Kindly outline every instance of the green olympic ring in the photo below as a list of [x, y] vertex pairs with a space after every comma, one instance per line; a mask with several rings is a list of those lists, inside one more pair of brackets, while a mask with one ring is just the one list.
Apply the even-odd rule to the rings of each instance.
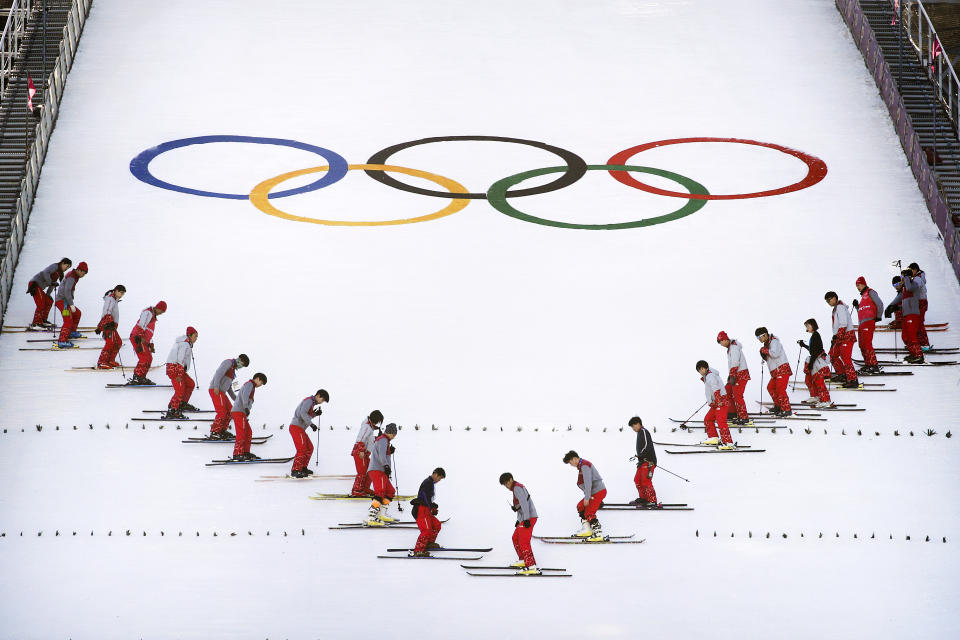
[[[510, 205], [505, 194], [509, 188], [523, 181], [547, 174], [568, 171], [569, 167], [561, 166], [532, 170], [518, 173], [495, 182], [487, 192], [487, 199], [490, 205], [505, 215], [527, 222], [548, 226], [571, 229], [594, 230], [615, 230], [651, 226], [679, 219], [695, 213], [705, 205], [707, 200], [689, 200], [680, 208], [670, 213], [659, 216], [628, 222], [604, 224], [580, 224], [563, 222], [536, 217], [522, 212]], [[685, 188], [693, 195], [709, 195], [708, 190], [701, 184], [687, 177], [665, 170], [639, 166], [602, 164], [586, 166], [589, 171], [626, 171], [646, 173], [660, 176], [672, 180]]]

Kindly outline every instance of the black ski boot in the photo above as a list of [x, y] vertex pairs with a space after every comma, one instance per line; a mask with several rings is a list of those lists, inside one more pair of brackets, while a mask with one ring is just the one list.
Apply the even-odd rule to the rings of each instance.
[[243, 454], [244, 458], [242, 458], [246, 461], [251, 461], [258, 460], [262, 459], [260, 457], [248, 452], [248, 453]]
[[792, 416], [793, 414], [792, 410], [781, 410], [777, 415], [784, 418]]
[[314, 475], [314, 472], [308, 468], [305, 468], [301, 470], [304, 473], [305, 477], [309, 476]]
[[290, 476], [294, 478], [302, 478], [306, 477], [304, 470], [298, 469], [291, 471]]
[[860, 387], [859, 380], [852, 380], [850, 381], [846, 381], [842, 386], [843, 388], [850, 389], [855, 389]]
[[163, 419], [168, 420], [178, 419], [180, 420], [185, 419], [185, 416], [179, 409], [170, 408], [162, 415]]
[[231, 461], [238, 462], [242, 462], [246, 461], [246, 459], [245, 454], [236, 454], [231, 457]]
[[186, 402], [181, 402], [179, 407], [180, 411], [185, 411], [196, 412], [200, 410], [198, 408]]

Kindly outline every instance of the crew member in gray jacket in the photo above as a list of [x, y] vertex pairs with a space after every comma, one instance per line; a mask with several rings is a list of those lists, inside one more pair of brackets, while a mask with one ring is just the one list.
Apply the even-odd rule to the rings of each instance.
[[246, 461], [260, 459], [250, 452], [252, 433], [248, 418], [254, 402], [254, 396], [256, 389], [268, 383], [266, 375], [258, 372], [242, 386], [231, 409], [231, 416], [234, 422], [236, 434], [233, 461]]
[[305, 430], [309, 426], [316, 432], [319, 428], [312, 423], [312, 418], [317, 417], [322, 414], [321, 404], [329, 401], [329, 393], [323, 389], [318, 389], [316, 393], [303, 399], [298, 405], [295, 411], [294, 416], [289, 426], [290, 433], [297, 451], [293, 461], [291, 476], [297, 478], [307, 477], [313, 474], [307, 467], [314, 448], [312, 443]]
[[210, 382], [208, 391], [217, 415], [212, 423], [209, 438], [214, 439], [229, 440], [235, 437], [228, 429], [232, 404], [237, 399], [232, 387], [237, 370], [250, 365], [249, 357], [242, 353], [236, 358], [228, 358], [221, 363], [215, 372]]
[[577, 486], [582, 490], [584, 498], [577, 503], [577, 510], [580, 516], [582, 528], [575, 536], [596, 540], [603, 540], [602, 529], [596, 513], [607, 493], [604, 483], [599, 473], [592, 463], [580, 457], [576, 451], [571, 450], [564, 455], [563, 462], [577, 468], [578, 472]]
[[529, 492], [525, 486], [515, 481], [511, 473], [507, 472], [500, 475], [499, 483], [512, 493], [513, 499], [511, 507], [516, 514], [516, 521], [512, 541], [518, 556], [519, 561], [510, 566], [519, 569], [520, 575], [532, 575], [542, 573], [537, 567], [531, 545], [533, 530], [538, 518], [537, 512]]

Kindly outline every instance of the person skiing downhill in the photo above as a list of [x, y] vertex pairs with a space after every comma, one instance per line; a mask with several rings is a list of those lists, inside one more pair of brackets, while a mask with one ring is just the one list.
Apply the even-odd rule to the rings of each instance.
[[437, 517], [439, 508], [435, 500], [435, 485], [446, 477], [446, 471], [441, 467], [437, 467], [427, 478], [423, 480], [418, 490], [418, 495], [410, 502], [413, 506], [412, 513], [416, 521], [420, 534], [413, 550], [407, 554], [411, 557], [426, 557], [430, 555], [428, 549], [437, 547], [436, 540], [442, 528], [441, 522]]
[[397, 436], [398, 430], [396, 424], [390, 423], [384, 429], [383, 433], [376, 437], [370, 450], [370, 455], [368, 475], [373, 486], [373, 498], [368, 513], [367, 526], [384, 526], [397, 520], [388, 515], [389, 506], [396, 493], [395, 488], [389, 479], [392, 473], [390, 458], [396, 450], [390, 442]]
[[329, 401], [329, 393], [323, 389], [319, 389], [311, 396], [306, 397], [298, 404], [289, 427], [290, 434], [293, 440], [296, 450], [291, 472], [291, 476], [295, 478], [302, 478], [314, 474], [307, 467], [314, 448], [305, 430], [309, 426], [316, 432], [319, 428], [312, 423], [312, 418], [320, 416], [322, 412], [320, 405]]
[[384, 419], [383, 414], [378, 410], [373, 410], [361, 424], [356, 440], [351, 451], [351, 455], [355, 461], [356, 475], [351, 495], [356, 496], [366, 496], [370, 494], [371, 488], [371, 483], [367, 473], [370, 460], [370, 454], [374, 441], [377, 436]]
[[117, 330], [120, 321], [119, 310], [119, 303], [125, 294], [126, 290], [123, 284], [118, 284], [112, 289], [105, 292], [101, 319], [95, 330], [96, 335], [102, 334], [105, 342], [98, 359], [97, 368], [107, 370], [120, 366], [115, 359], [122, 345], [122, 341]]
[[735, 417], [729, 420], [735, 424], [741, 425], [748, 424], [750, 420], [744, 399], [744, 393], [747, 382], [751, 379], [746, 359], [741, 345], [737, 340], [729, 338], [725, 331], [720, 331], [717, 337], [717, 342], [727, 350], [728, 358], [728, 374], [726, 380], [726, 393], [729, 405], [729, 410], [735, 412]]
[[128, 384], [135, 385], [151, 385], [156, 384], [150, 380], [146, 376], [152, 365], [152, 356], [155, 351], [155, 347], [152, 341], [156, 325], [157, 318], [167, 310], [167, 303], [161, 300], [157, 304], [142, 311], [137, 323], [133, 327], [130, 336], [130, 340], [138, 359], [132, 379]]
[[250, 450], [252, 435], [252, 429], [249, 422], [249, 417], [254, 401], [255, 390], [267, 384], [267, 375], [258, 372], [242, 386], [231, 409], [231, 414], [236, 431], [234, 453], [232, 460], [241, 462], [246, 461], [258, 460], [259, 456], [252, 454]]
[[858, 371], [858, 375], [868, 375], [882, 373], [873, 346], [873, 337], [877, 322], [881, 321], [881, 314], [884, 307], [881, 299], [876, 291], [868, 286], [864, 277], [860, 276], [856, 281], [856, 286], [861, 296], [860, 300], [854, 300], [853, 305], [857, 311], [858, 319], [857, 336], [861, 352], [864, 359], [864, 366]]
[[853, 347], [857, 340], [853, 327], [852, 319], [847, 305], [840, 300], [836, 292], [828, 291], [823, 297], [832, 310], [832, 327], [833, 335], [829, 353], [835, 374], [832, 380], [843, 383], [844, 388], [859, 388], [859, 383], [856, 370], [853, 365], [852, 356]]
[[832, 404], [826, 381], [830, 374], [829, 363], [818, 329], [818, 324], [815, 319], [811, 318], [804, 323], [807, 332], [811, 334], [809, 345], [802, 340], [796, 340], [799, 346], [809, 351], [804, 364], [805, 383], [810, 397], [802, 403], [814, 405], [818, 408], [832, 408], [836, 405]]
[[27, 294], [32, 296], [35, 304], [35, 310], [32, 322], [27, 330], [37, 330], [44, 329], [54, 326], [47, 319], [55, 300], [51, 295], [57, 288], [64, 275], [72, 265], [72, 261], [65, 256], [58, 262], [50, 265], [32, 277], [28, 284]]
[[629, 419], [628, 426], [637, 434], [636, 443], [636, 449], [637, 471], [634, 478], [634, 483], [640, 496], [635, 500], [628, 503], [638, 507], [651, 508], [660, 508], [652, 481], [653, 474], [657, 463], [657, 459], [651, 433], [644, 427], [640, 417], [636, 416]]
[[166, 374], [171, 381], [174, 391], [164, 418], [169, 419], [185, 419], [184, 410], [197, 411], [196, 407], [188, 403], [196, 384], [195, 381], [189, 376], [188, 372], [193, 356], [192, 348], [198, 338], [198, 331], [191, 326], [187, 326], [185, 335], [177, 337], [168, 355], [166, 363]]
[[709, 405], [709, 409], [703, 420], [707, 438], [699, 444], [708, 445], [714, 445], [723, 450], [734, 449], [734, 445], [729, 430], [726, 418], [729, 404], [725, 389], [721, 382], [719, 373], [716, 369], [710, 368], [708, 363], [704, 359], [696, 362], [696, 369], [704, 385], [706, 400]]
[[779, 338], [769, 333], [766, 327], [758, 327], [755, 331], [755, 335], [762, 344], [760, 351], [761, 358], [766, 362], [770, 373], [770, 380], [767, 385], [767, 390], [773, 401], [774, 405], [770, 413], [783, 417], [793, 415], [787, 390], [790, 378], [793, 373]]
[[607, 492], [601, 476], [593, 464], [579, 456], [576, 451], [570, 450], [563, 457], [564, 464], [568, 464], [578, 470], [577, 486], [583, 493], [584, 497], [577, 503], [576, 508], [581, 520], [581, 528], [574, 536], [596, 542], [604, 540], [601, 524], [596, 516], [597, 510], [601, 507]]
[[63, 323], [56, 348], [65, 349], [74, 348], [74, 344], [68, 340], [80, 338], [82, 334], [77, 330], [82, 313], [74, 303], [75, 288], [79, 280], [85, 276], [89, 271], [87, 263], [81, 261], [76, 268], [67, 273], [63, 278], [57, 290], [55, 303], [63, 318]]
[[529, 492], [524, 485], [516, 481], [510, 472], [500, 474], [499, 483], [512, 493], [513, 498], [511, 508], [516, 514], [516, 520], [512, 541], [519, 561], [509, 566], [518, 569], [517, 573], [521, 575], [538, 575], [543, 572], [537, 567], [531, 544], [533, 529], [539, 517]]
[[209, 439], [231, 440], [235, 435], [229, 432], [229, 426], [232, 403], [237, 397], [232, 388], [237, 370], [249, 366], [249, 357], [242, 353], [236, 359], [228, 358], [221, 363], [215, 372], [211, 380], [208, 391], [216, 413], [209, 435]]

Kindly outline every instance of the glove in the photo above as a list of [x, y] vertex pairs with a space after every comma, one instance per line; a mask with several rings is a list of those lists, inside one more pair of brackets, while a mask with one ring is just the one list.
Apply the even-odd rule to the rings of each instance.
[[147, 345], [149, 350], [151, 353], [155, 353], [155, 347], [153, 343], [150, 343]]
[[431, 512], [434, 516], [438, 515], [439, 508], [437, 504], [432, 502], [431, 507]]
[[854, 300], [852, 303], [852, 305], [855, 309], [859, 309], [859, 302], [858, 300]]
[[881, 318], [878, 314], [878, 316], [874, 318], [875, 322], [880, 322], [881, 320]]
[[835, 345], [839, 336], [835, 335], [831, 337], [831, 346]]
[[32, 295], [39, 289], [38, 285], [35, 282], [31, 281], [28, 285], [27, 294]]
[[314, 410], [316, 418], [317, 416], [318, 418], [321, 414], [322, 416], [322, 410], [318, 405]]
[[515, 524], [515, 528], [517, 528], [521, 526], [521, 524], [518, 520]]
[[654, 467], [654, 465], [651, 465], [648, 469], [647, 477], [648, 479], [652, 479]]
[[133, 341], [135, 345], [139, 347], [141, 345], [142, 339], [139, 335], [133, 337]]
[[116, 322], [111, 322], [104, 325], [104, 330], [107, 331], [112, 331], [116, 330], [118, 326]]
[[387, 451], [389, 455], [393, 455], [395, 452], [395, 447], [391, 445], [389, 445]]
[[384, 465], [384, 467], [383, 471], [386, 476], [391, 476], [392, 469], [391, 469], [390, 465]]
[[95, 328], [94, 332], [96, 335], [100, 335], [101, 334], [101, 330], [98, 326], [97, 328]]
[[244, 409], [244, 412], [247, 417], [248, 417], [250, 413], [250, 409], [248, 408], [249, 409]]
[[318, 431], [318, 427], [315, 425], [311, 423], [309, 426], [311, 427], [314, 432], [316, 432]]
[[511, 508], [514, 512], [516, 512], [520, 510], [520, 506], [518, 505], [512, 505]]
[[530, 528], [531, 524], [529, 519], [522, 521], [522, 526], [526, 528]]
[[730, 375], [732, 376], [728, 376], [726, 384], [729, 386], [734, 386], [735, 384], [735, 380], [734, 376]]
[[769, 350], [765, 347], [760, 349], [760, 354], [762, 359], [766, 361], [769, 355]]

